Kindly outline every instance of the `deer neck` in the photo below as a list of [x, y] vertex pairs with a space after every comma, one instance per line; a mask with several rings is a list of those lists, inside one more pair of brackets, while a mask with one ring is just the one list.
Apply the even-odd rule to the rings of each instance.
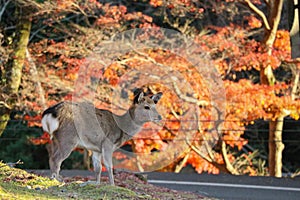
[[134, 108], [130, 108], [124, 115], [120, 116], [117, 117], [116, 121], [120, 129], [127, 134], [131, 136], [133, 136], [141, 130], [144, 123], [138, 122], [136, 118], [135, 120], [134, 112]]

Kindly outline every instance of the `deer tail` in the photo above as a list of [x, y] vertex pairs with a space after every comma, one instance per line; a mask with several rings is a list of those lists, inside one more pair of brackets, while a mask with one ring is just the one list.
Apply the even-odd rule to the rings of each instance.
[[53, 133], [57, 130], [59, 126], [59, 122], [57, 118], [55, 118], [51, 113], [47, 113], [49, 114], [45, 114], [42, 118], [42, 122], [41, 120], [43, 130], [46, 132], [48, 132], [50, 135], [50, 139], [52, 139], [53, 135]]

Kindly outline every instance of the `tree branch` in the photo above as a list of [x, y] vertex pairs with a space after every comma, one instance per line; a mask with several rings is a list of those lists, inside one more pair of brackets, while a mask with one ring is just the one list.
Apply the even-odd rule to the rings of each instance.
[[182, 169], [186, 163], [188, 158], [189, 158], [189, 152], [191, 151], [190, 147], [187, 152], [186, 153], [186, 154], [180, 163], [176, 166], [174, 171], [175, 173], [179, 173]]
[[232, 165], [229, 160], [227, 154], [226, 145], [225, 141], [222, 141], [222, 156], [226, 166], [226, 168], [230, 173], [235, 175], [239, 175], [239, 174], [236, 170]]
[[260, 10], [249, 0], [245, 0], [242, 2], [245, 2], [249, 8], [259, 16], [263, 21], [264, 25], [267, 30], [271, 30], [270, 25], [267, 19], [265, 14]]
[[175, 93], [182, 99], [187, 102], [195, 104], [199, 106], [204, 106], [202, 107], [207, 106], [211, 104], [207, 101], [205, 100], [199, 100], [195, 98], [184, 95], [180, 90], [176, 83], [177, 77], [172, 76], [171, 79], [173, 80], [172, 83], [175, 90]]
[[8, 0], [3, 6], [0, 12], [0, 21], [2, 21], [2, 16], [6, 8], [11, 1], [12, 0]]
[[294, 101], [296, 99], [297, 89], [298, 89], [299, 77], [300, 73], [298, 69], [297, 68], [296, 66], [296, 72], [293, 85], [292, 88], [291, 95], [291, 99]]
[[13, 108], [6, 103], [2, 101], [0, 101], [0, 105], [2, 105], [6, 108], [10, 110]]
[[186, 137], [186, 141], [185, 139], [186, 143], [190, 146], [190, 148], [194, 151], [200, 156], [208, 162], [212, 163], [215, 161], [213, 160], [202, 153], [195, 145], [191, 144], [187, 138]]

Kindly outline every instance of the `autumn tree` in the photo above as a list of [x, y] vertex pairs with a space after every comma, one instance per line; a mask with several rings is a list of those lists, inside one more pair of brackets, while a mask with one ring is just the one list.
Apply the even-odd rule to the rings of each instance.
[[[280, 62], [272, 62], [272, 58], [274, 55], [275, 40], [278, 36], [277, 32], [278, 28], [281, 18], [283, 6], [283, 0], [276, 0], [265, 2], [268, 9], [266, 13], [261, 10], [250, 1], [244, 1], [248, 6], [255, 14], [261, 18], [264, 29], [264, 36], [262, 42], [264, 49], [268, 58], [265, 62], [265, 65], [261, 66], [260, 71], [260, 84], [267, 85], [272, 85], [276, 84], [276, 79], [274, 75], [273, 70], [279, 66]], [[291, 114], [292, 111], [284, 107], [274, 109], [269, 111], [274, 113], [274, 118], [270, 119], [269, 126], [269, 168], [271, 176], [282, 177], [282, 152], [284, 148], [284, 144], [282, 142], [282, 136], [283, 122], [285, 117]]]
[[[213, 41], [209, 37], [204, 42], [202, 37], [199, 41], [204, 44], [208, 44], [210, 49], [217, 48], [212, 54], [221, 59], [215, 59], [220, 71], [224, 76], [239, 80], [234, 71], [248, 71], [254, 69], [260, 72], [259, 81], [261, 85], [276, 86], [270, 92], [278, 93], [278, 86], [283, 91], [286, 86], [280, 86], [274, 75], [273, 70], [279, 67], [282, 61], [289, 61], [290, 48], [285, 44], [288, 42], [288, 36], [286, 31], [278, 31], [278, 28], [282, 12], [283, 1], [270, 1], [266, 2], [254, 1], [240, 1], [250, 9], [256, 16], [247, 13], [244, 19], [248, 21], [249, 27], [246, 27], [250, 35], [251, 29], [264, 28], [264, 33], [262, 39], [258, 40], [249, 40], [250, 44], [244, 39], [247, 33], [242, 31], [244, 30], [233, 23], [231, 28], [214, 27], [211, 29], [217, 31], [216, 35], [211, 37], [216, 39]], [[234, 103], [233, 111], [235, 119], [241, 120], [241, 123], [261, 118], [270, 119], [269, 163], [270, 175], [281, 176], [281, 156], [283, 148], [281, 134], [284, 117], [290, 115], [298, 120], [298, 114], [297, 102], [291, 102], [291, 94], [287, 92], [285, 97], [279, 98], [273, 95], [274, 100], [266, 105], [264, 99], [270, 99], [270, 96], [264, 94], [260, 99], [263, 107], [255, 107], [260, 109], [254, 109], [249, 105], [255, 102], [247, 102], [237, 98], [232, 99], [232, 96], [228, 96], [227, 102], [236, 101], [240, 101], [239, 105]], [[227, 135], [224, 139], [228, 145], [230, 140], [235, 141], [240, 135], [236, 133], [229, 137]], [[226, 90], [230, 92], [230, 88], [236, 87], [240, 88], [246, 82], [239, 82], [238, 85], [233, 84]], [[249, 87], [245, 92], [244, 89], [241, 95], [250, 94], [251, 90]], [[233, 42], [234, 41], [246, 47], [243, 51], [238, 45]], [[247, 115], [241, 110], [245, 110], [241, 105], [246, 105]], [[248, 118], [238, 117], [241, 112], [245, 116], [249, 116]], [[252, 48], [251, 52], [246, 53], [248, 47]], [[258, 8], [258, 4], [261, 8], [264, 3], [267, 4], [261, 9]], [[295, 85], [297, 85], [297, 76], [295, 76]], [[219, 41], [221, 38], [222, 42], [217, 42], [213, 45], [214, 41]], [[237, 94], [240, 92], [236, 91], [231, 94]], [[258, 86], [252, 85], [253, 89]], [[293, 89], [296, 89], [292, 84]], [[258, 89], [256, 91], [258, 96]]]
[[[161, 91], [165, 93], [160, 105], [164, 108], [165, 123], [161, 129], [156, 124], [153, 130], [148, 124], [142, 133], [127, 143], [138, 156], [132, 158], [123, 152], [115, 153], [119, 166], [141, 171], [152, 169], [180, 172], [185, 166], [190, 165], [198, 172], [244, 174], [256, 175], [266, 173], [257, 171], [261, 164], [255, 161], [259, 156], [259, 152], [241, 153], [248, 141], [242, 138], [246, 127], [259, 119], [270, 120], [270, 134], [278, 131], [272, 130], [281, 124], [279, 118], [287, 110], [292, 118], [298, 119], [299, 102], [290, 100], [291, 84], [275, 81], [273, 70], [279, 67], [281, 63], [289, 59], [289, 50], [286, 43], [289, 39], [287, 31], [278, 30], [278, 13], [281, 9], [280, 1], [273, 2], [269, 13], [258, 10], [259, 1], [252, 2], [218, 1], [127, 1], [122, 3], [106, 1], [48, 1], [38, 2], [30, 0], [20, 0], [18, 5], [34, 8], [28, 16], [32, 23], [31, 32], [25, 64], [22, 69], [23, 74], [18, 92], [18, 100], [22, 104], [29, 126], [40, 126], [41, 113], [45, 107], [62, 100], [92, 100], [97, 107], [109, 109], [117, 113], [124, 111], [129, 99], [133, 98], [133, 86], [144, 86], [145, 92], [153, 93]], [[151, 44], [151, 39], [163, 37], [163, 28], [171, 29], [171, 36], [180, 33], [191, 37], [185, 39], [191, 43], [183, 43], [184, 39], [175, 40], [169, 39], [163, 44], [171, 48], [158, 48], [159, 42]], [[221, 94], [227, 98], [219, 100], [227, 104], [223, 111], [215, 106], [212, 91]], [[135, 48], [126, 42], [128, 38], [132, 38], [154, 48]], [[39, 138], [30, 140], [36, 144], [45, 144], [50, 140], [46, 133]], [[220, 85], [226, 90], [211, 88], [218, 80], [222, 80]], [[192, 61], [201, 59], [202, 68], [198, 70], [197, 63], [189, 61], [189, 56]], [[136, 32], [126, 36], [127, 31], [134, 28]], [[191, 53], [184, 57], [189, 47], [193, 47]], [[249, 12], [246, 6], [258, 13]], [[7, 102], [3, 101], [2, 105], [10, 107]], [[150, 31], [140, 32], [136, 28]], [[4, 9], [4, 14], [9, 14], [8, 10]], [[125, 41], [116, 44], [115, 40]], [[116, 47], [121, 50], [115, 54]], [[145, 85], [145, 80], [152, 80]], [[1, 69], [6, 69], [6, 63]], [[176, 152], [170, 150], [178, 148]]]
[[[32, 12], [32, 7], [21, 4], [23, 3], [16, 2], [12, 9], [16, 18], [15, 17], [16, 25], [15, 23], [16, 28], [15, 33], [10, 36], [13, 41], [2, 41], [2, 45], [4, 42], [7, 49], [12, 50], [11, 52], [7, 51], [6, 54], [10, 54], [7, 61], [2, 62], [0, 75], [1, 81], [1, 86], [0, 109], [0, 135], [1, 135], [6, 126], [10, 116], [11, 111], [18, 101], [18, 93], [21, 82], [22, 72], [23, 66], [25, 62], [27, 47], [29, 42], [29, 38], [31, 29], [31, 22], [30, 15]], [[10, 2], [11, 1], [2, 1], [2, 14]], [[7, 28], [6, 26], [2, 28]]]

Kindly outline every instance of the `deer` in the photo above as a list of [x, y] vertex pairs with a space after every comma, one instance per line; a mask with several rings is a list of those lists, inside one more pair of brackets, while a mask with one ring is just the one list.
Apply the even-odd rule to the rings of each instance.
[[51, 141], [46, 147], [48, 152], [49, 158], [50, 175], [52, 179], [63, 180], [59, 174], [62, 162], [67, 159], [73, 150], [77, 147], [86, 149], [92, 152], [92, 161], [96, 178], [95, 184], [100, 184], [102, 168], [102, 160], [108, 173], [110, 185], [115, 185], [113, 174], [113, 152], [120, 147], [124, 143], [129, 140], [142, 129], [143, 125], [148, 122], [158, 122], [163, 119], [156, 109], [156, 105], [161, 98], [162, 93], [160, 92], [151, 96], [143, 94], [145, 92], [139, 92], [134, 98], [132, 104], [126, 112], [122, 115], [115, 114], [111, 111], [94, 107], [93, 103], [87, 102], [78, 102], [63, 101], [48, 108], [42, 113], [42, 129], [50, 134]]

